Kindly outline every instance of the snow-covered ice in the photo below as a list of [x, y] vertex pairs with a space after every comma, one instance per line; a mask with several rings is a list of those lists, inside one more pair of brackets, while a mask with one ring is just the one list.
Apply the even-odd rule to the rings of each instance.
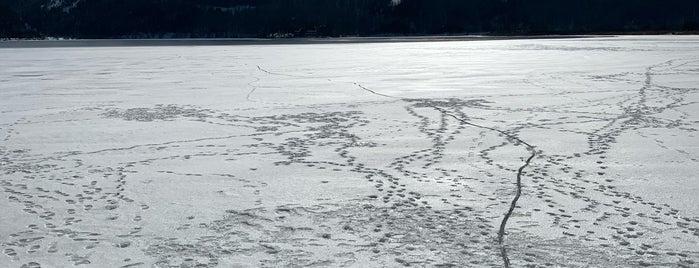
[[699, 36], [630, 36], [598, 38], [439, 42], [247, 46], [18, 48], [0, 48], [0, 267], [344, 267], [438, 266], [443, 267], [522, 266], [581, 267], [697, 267], [699, 256]]

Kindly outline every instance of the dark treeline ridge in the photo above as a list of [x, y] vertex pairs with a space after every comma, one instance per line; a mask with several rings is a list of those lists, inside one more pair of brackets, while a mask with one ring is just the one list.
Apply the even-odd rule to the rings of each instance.
[[393, 0], [0, 0], [0, 38], [38, 38], [47, 37], [92, 38], [245, 37], [285, 37], [472, 34], [520, 35], [539, 34], [583, 34], [587, 33], [699, 31], [699, 0], [405, 0], [399, 1]]

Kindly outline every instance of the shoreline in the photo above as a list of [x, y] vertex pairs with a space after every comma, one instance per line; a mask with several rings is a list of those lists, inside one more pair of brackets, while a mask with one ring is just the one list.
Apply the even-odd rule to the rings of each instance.
[[0, 40], [0, 48], [49, 48], [72, 47], [136, 47], [159, 46], [218, 46], [241, 45], [289, 45], [312, 44], [349, 44], [372, 43], [396, 43], [419, 42], [439, 42], [472, 41], [512, 40], [535, 39], [565, 39], [607, 37], [615, 37], [615, 35], [548, 35], [526, 36], [496, 36], [467, 35], [463, 36], [411, 36], [389, 37], [341, 37], [319, 38], [279, 38], [275, 39], [253, 38], [204, 38], [150, 39], [74, 39], [52, 40]]

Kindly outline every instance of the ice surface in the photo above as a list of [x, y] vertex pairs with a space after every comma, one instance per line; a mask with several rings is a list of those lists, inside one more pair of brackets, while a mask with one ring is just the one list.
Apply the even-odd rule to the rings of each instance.
[[[661, 266], [668, 267], [697, 267], [699, 259], [699, 137], [699, 36], [631, 36], [602, 38], [360, 44], [237, 46], [69, 48], [0, 48], [0, 203], [0, 267], [59, 267], [76, 265], [88, 267], [288, 267], [503, 266], [508, 258], [512, 266], [615, 267]], [[517, 190], [516, 178], [521, 167], [521, 194], [498, 242], [498, 231]]]

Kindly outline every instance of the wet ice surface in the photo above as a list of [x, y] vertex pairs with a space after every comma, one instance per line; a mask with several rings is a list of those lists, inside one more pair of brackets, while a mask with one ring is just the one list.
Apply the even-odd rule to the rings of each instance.
[[[697, 267], [699, 260], [699, 176], [699, 87], [699, 38], [665, 36], [610, 38], [417, 43], [196, 47], [156, 47], [0, 49], [0, 208], [0, 266], [5, 267], [195, 267], [255, 267], [504, 266], [503, 249], [512, 266], [619, 267]], [[502, 244], [497, 233], [517, 190], [516, 179], [521, 167], [521, 195], [504, 229]]]

